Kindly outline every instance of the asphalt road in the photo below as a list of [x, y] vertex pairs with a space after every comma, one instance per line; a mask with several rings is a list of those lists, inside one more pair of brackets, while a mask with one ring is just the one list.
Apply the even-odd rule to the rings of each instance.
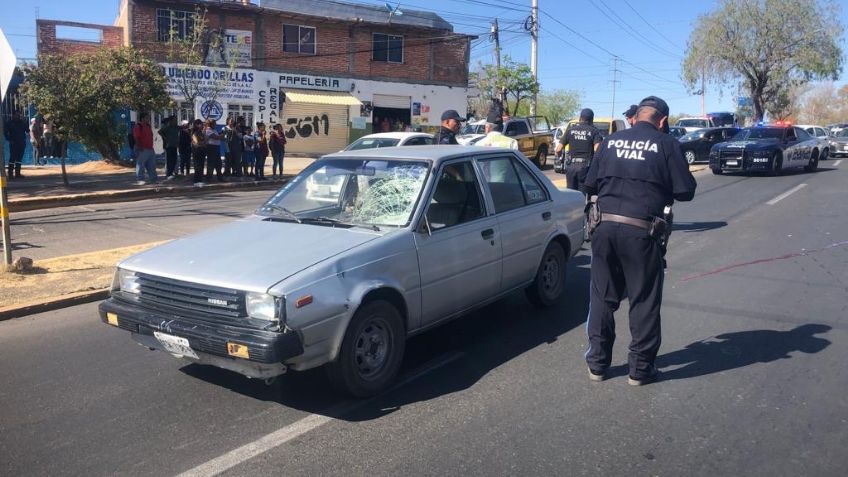
[[678, 204], [666, 278], [659, 382], [639, 389], [626, 385], [627, 306], [618, 312], [619, 336], [615, 349], [613, 379], [590, 384], [582, 358], [589, 274], [586, 250], [569, 264], [569, 296], [554, 308], [539, 313], [519, 294], [410, 341], [399, 386], [376, 398], [358, 403], [334, 397], [319, 370], [285, 376], [269, 386], [217, 369], [191, 365], [135, 345], [126, 332], [98, 323], [95, 303], [0, 323], [0, 475], [207, 475], [219, 472], [229, 475], [649, 475], [842, 476], [848, 466], [844, 445], [848, 440], [848, 325], [848, 222], [844, 206], [848, 199], [848, 165], [828, 161], [817, 174], [796, 173], [774, 178], [696, 174], [700, 185], [694, 203]]

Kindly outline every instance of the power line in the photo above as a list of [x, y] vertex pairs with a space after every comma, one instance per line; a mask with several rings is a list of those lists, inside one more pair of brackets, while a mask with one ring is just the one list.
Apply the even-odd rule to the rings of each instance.
[[627, 0], [623, 0], [626, 5], [644, 22], [656, 33], [670, 44], [678, 48], [680, 45], [667, 38], [662, 32], [644, 18]]
[[603, 9], [596, 4], [591, 2], [594, 7], [599, 10], [602, 14], [615, 23], [624, 30], [628, 30], [634, 34], [640, 42], [659, 53], [678, 58], [680, 58], [680, 56], [667, 50], [658, 46], [628, 23], [611, 8], [608, 6], [604, 0], [599, 0], [601, 5], [611, 14], [606, 13]]

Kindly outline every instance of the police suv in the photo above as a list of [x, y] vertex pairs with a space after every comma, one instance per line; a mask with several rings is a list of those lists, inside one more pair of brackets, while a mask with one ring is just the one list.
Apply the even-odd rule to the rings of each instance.
[[818, 140], [799, 127], [784, 123], [773, 123], [743, 129], [728, 141], [714, 145], [710, 150], [709, 163], [712, 173], [718, 175], [729, 172], [765, 172], [771, 175], [779, 175], [784, 169], [802, 167], [808, 172], [814, 172], [817, 168], [820, 157], [820, 153]]

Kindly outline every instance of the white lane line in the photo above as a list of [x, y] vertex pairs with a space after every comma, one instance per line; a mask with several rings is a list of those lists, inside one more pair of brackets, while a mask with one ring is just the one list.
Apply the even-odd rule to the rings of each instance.
[[787, 197], [792, 194], [803, 188], [808, 184], [802, 183], [785, 192], [770, 200], [765, 204], [773, 205]]
[[835, 161], [833, 164], [834, 167], [838, 167], [842, 161], [842, 159]]
[[[294, 439], [336, 419], [330, 415], [341, 416], [369, 403], [381, 396], [377, 396], [363, 401], [349, 402], [344, 402], [332, 407], [322, 414], [312, 414], [280, 429], [204, 463], [194, 468], [180, 474], [176, 477], [203, 477], [217, 475], [261, 454], [280, 446]], [[396, 383], [382, 395], [387, 394], [427, 374], [464, 356], [462, 352], [454, 352], [429, 361]]]

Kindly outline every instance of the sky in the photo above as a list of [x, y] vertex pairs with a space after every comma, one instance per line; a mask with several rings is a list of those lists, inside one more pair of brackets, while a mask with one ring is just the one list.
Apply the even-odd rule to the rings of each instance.
[[[620, 115], [630, 105], [649, 95], [660, 96], [668, 102], [673, 115], [683, 113], [699, 115], [701, 98], [688, 92], [679, 76], [689, 34], [698, 17], [716, 8], [716, 0], [538, 0], [540, 25], [538, 60], [538, 77], [543, 90], [562, 89], [578, 91], [582, 98], [581, 107], [594, 108], [596, 116]], [[437, 13], [454, 25], [454, 31], [480, 36], [472, 42], [471, 64], [494, 62], [494, 45], [489, 36], [490, 25], [495, 17], [499, 22], [502, 53], [522, 62], [530, 62], [530, 35], [523, 28], [530, 11], [531, 0], [410, 0], [400, 2], [399, 11], [423, 10]], [[6, 5], [0, 18], [0, 26], [19, 58], [34, 58], [36, 54], [35, 17], [112, 25], [118, 10], [119, 0], [15, 0], [13, 9]], [[729, 85], [722, 94], [717, 86], [707, 84], [705, 99], [705, 111], [734, 111], [737, 94], [735, 85]], [[842, 5], [841, 18], [843, 25], [848, 25], [848, 5]], [[385, 5], [384, 1], [362, 0], [357, 3]], [[848, 83], [848, 73], [843, 73], [836, 85]], [[844, 36], [840, 44], [848, 55], [848, 40]]]

